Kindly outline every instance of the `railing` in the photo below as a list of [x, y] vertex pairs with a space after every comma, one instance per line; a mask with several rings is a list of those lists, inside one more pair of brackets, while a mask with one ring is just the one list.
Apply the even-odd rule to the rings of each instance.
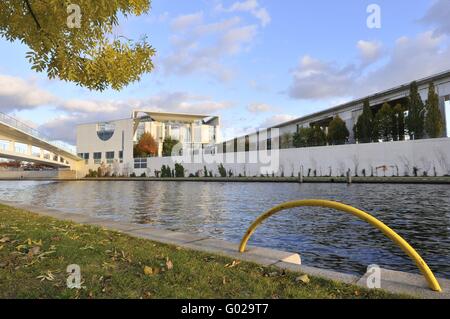
[[42, 140], [49, 144], [65, 151], [71, 154], [76, 155], [76, 153], [64, 144], [56, 141], [52, 141], [47, 137], [41, 133], [37, 130], [18, 120], [4, 113], [0, 112], [0, 122], [2, 122], [29, 135]]
[[386, 236], [399, 246], [416, 264], [427, 281], [431, 290], [441, 292], [442, 290], [438, 282], [433, 273], [426, 263], [413, 247], [412, 247], [398, 234], [386, 225], [371, 215], [363, 211], [348, 205], [337, 202], [326, 200], [300, 200], [284, 203], [274, 207], [257, 218], [249, 227], [241, 241], [239, 248], [239, 252], [244, 253], [248, 241], [255, 230], [262, 222], [271, 216], [283, 210], [299, 207], [317, 207], [330, 208], [348, 213], [359, 218], [373, 226], [382, 232]]

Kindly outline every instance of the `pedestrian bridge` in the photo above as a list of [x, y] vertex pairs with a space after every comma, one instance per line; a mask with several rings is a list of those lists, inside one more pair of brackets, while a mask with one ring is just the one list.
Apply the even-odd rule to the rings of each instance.
[[10, 116], [0, 112], [0, 158], [5, 158], [14, 160], [31, 162], [57, 168], [62, 168], [76, 170], [83, 164], [83, 160], [77, 156], [74, 152], [63, 145], [62, 143], [50, 141], [37, 131], [24, 123]]

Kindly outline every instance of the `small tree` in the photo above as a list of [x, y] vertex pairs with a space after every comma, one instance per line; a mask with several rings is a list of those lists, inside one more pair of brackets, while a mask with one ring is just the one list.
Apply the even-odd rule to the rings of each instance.
[[218, 166], [218, 170], [221, 177], [227, 177], [227, 172], [222, 163], [221, 162]]
[[334, 145], [345, 144], [348, 139], [349, 135], [349, 132], [344, 121], [338, 115], [330, 122], [328, 130], [328, 140], [330, 144]]
[[442, 115], [439, 108], [439, 97], [437, 93], [436, 95], [434, 84], [430, 82], [428, 94], [428, 99], [426, 103], [425, 131], [430, 138], [437, 138], [442, 137], [444, 127], [443, 122]]
[[388, 141], [392, 138], [394, 127], [393, 116], [393, 112], [390, 105], [388, 103], [384, 103], [381, 109], [377, 113], [375, 117], [374, 124], [374, 128], [378, 132], [374, 132], [373, 136], [384, 141]]
[[309, 145], [309, 139], [311, 128], [306, 128], [302, 127], [297, 131], [299, 132], [294, 133], [293, 138], [293, 146], [297, 148], [310, 146]]
[[287, 149], [291, 147], [293, 139], [293, 135], [289, 133], [284, 133], [280, 138], [280, 149]]
[[373, 122], [373, 115], [372, 111], [370, 107], [369, 100], [364, 100], [363, 112], [358, 118], [356, 125], [354, 125], [353, 129], [356, 140], [360, 143], [367, 143], [371, 142], [372, 138]]
[[185, 177], [185, 170], [183, 166], [181, 164], [177, 163], [175, 165], [175, 177], [181, 177], [181, 178]]
[[410, 95], [408, 101], [408, 115], [406, 119], [406, 125], [411, 139], [422, 139], [424, 132], [424, 105], [420, 95], [418, 91], [418, 87], [416, 82], [412, 82], [410, 86]]
[[327, 137], [324, 131], [321, 127], [317, 126], [314, 126], [310, 128], [308, 138], [308, 146], [322, 146], [326, 145], [327, 141]]
[[136, 153], [135, 156], [142, 157], [152, 156], [156, 156], [158, 152], [158, 146], [156, 142], [150, 133], [146, 132], [140, 136], [139, 140], [134, 149]]
[[173, 147], [179, 143], [179, 141], [170, 137], [166, 137], [163, 142], [162, 155], [163, 157], [167, 157], [172, 156], [172, 153]]

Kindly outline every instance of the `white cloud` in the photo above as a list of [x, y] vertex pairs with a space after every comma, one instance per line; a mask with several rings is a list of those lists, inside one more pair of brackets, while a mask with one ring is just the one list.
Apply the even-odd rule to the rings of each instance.
[[0, 111], [5, 112], [9, 112], [15, 110], [30, 109], [54, 102], [56, 99], [50, 92], [40, 89], [31, 81], [26, 81], [22, 78], [5, 75], [0, 75]]
[[351, 88], [354, 78], [354, 68], [352, 65], [346, 66], [342, 68], [331, 62], [324, 62], [309, 56], [305, 56], [300, 59], [299, 65], [293, 72], [293, 81], [288, 92], [290, 97], [297, 99], [323, 99], [338, 96], [346, 95]]
[[287, 122], [296, 118], [298, 118], [296, 116], [287, 114], [278, 114], [268, 118], [263, 122], [261, 123], [260, 127], [263, 128], [269, 128], [285, 122]]
[[445, 45], [444, 37], [434, 37], [431, 31], [420, 34], [414, 38], [402, 37], [397, 40], [394, 47], [390, 52], [387, 63], [379, 68], [366, 74], [363, 78], [355, 78], [355, 86], [360, 87], [359, 91], [365, 95], [386, 89], [428, 76], [445, 71], [450, 69], [450, 47]]
[[261, 8], [257, 0], [246, 0], [239, 2], [239, 1], [234, 3], [228, 8], [224, 8], [222, 4], [219, 4], [215, 9], [219, 11], [230, 12], [248, 12], [258, 19], [263, 27], [267, 26], [271, 21], [271, 17], [269, 13], [266, 8]]
[[247, 106], [247, 110], [252, 113], [257, 113], [268, 112], [272, 110], [273, 109], [271, 105], [264, 103], [253, 103]]
[[193, 13], [191, 14], [181, 15], [175, 18], [171, 21], [171, 25], [172, 29], [176, 31], [180, 31], [192, 28], [193, 27], [202, 23], [203, 21], [203, 12], [201, 11], [199, 12]]
[[177, 30], [171, 38], [172, 48], [171, 52], [166, 57], [162, 59], [163, 70], [167, 74], [188, 75], [196, 73], [204, 74], [224, 82], [230, 80], [234, 74], [234, 70], [227, 66], [225, 61], [227, 58], [249, 49], [257, 33], [257, 25], [242, 25], [240, 17], [232, 17], [212, 23], [203, 23], [193, 26], [188, 31], [182, 28]]
[[360, 58], [364, 64], [370, 64], [376, 61], [381, 57], [382, 51], [382, 46], [380, 42], [372, 41], [367, 41], [361, 40], [357, 42], [357, 47], [358, 49], [360, 54]]
[[446, 35], [450, 35], [450, 5], [449, 0], [436, 0], [433, 4], [429, 9], [425, 15], [420, 21], [425, 24], [435, 27], [434, 35], [438, 36], [446, 34]]
[[[157, 111], [162, 111], [188, 113], [200, 113], [208, 115], [214, 115], [233, 106], [229, 101], [218, 101], [209, 96], [194, 94], [187, 92], [163, 92], [146, 98], [119, 100], [85, 99], [66, 99], [57, 98], [47, 91], [21, 78], [4, 75], [0, 75], [0, 111], [7, 113], [32, 108], [37, 109], [44, 106], [53, 107], [62, 114], [39, 126], [38, 129], [55, 140], [61, 140], [73, 144], [75, 140], [76, 125], [87, 122], [105, 121], [130, 117], [133, 109], [147, 109]], [[34, 127], [38, 126], [30, 122], [29, 124]]]
[[319, 100], [342, 97], [351, 97], [356, 98], [371, 94], [399, 85], [450, 69], [450, 48], [444, 37], [435, 37], [431, 31], [420, 34], [414, 38], [402, 37], [397, 40], [393, 48], [386, 50], [386, 55], [382, 57], [386, 62], [375, 69], [367, 69], [368, 65], [365, 61], [376, 58], [377, 46], [366, 42], [357, 44], [362, 53], [362, 63], [359, 68], [352, 64], [341, 66], [334, 62], [326, 62], [307, 56], [303, 57], [293, 72], [293, 79], [288, 93], [291, 98], [298, 99], [312, 99]]

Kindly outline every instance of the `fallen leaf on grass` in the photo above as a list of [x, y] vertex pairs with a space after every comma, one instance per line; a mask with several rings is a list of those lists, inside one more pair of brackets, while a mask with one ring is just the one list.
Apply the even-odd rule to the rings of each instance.
[[91, 245], [87, 245], [81, 248], [79, 249], [82, 250], [94, 250], [94, 247]]
[[173, 269], [173, 264], [171, 260], [167, 257], [166, 264], [167, 269], [169, 270]]
[[6, 237], [4, 237], [0, 239], [0, 243], [6, 243], [10, 241], [10, 238], [5, 236]]
[[309, 277], [305, 274], [303, 275], [302, 275], [296, 278], [296, 282], [301, 282], [305, 284], [306, 284], [310, 283], [310, 281]]
[[28, 252], [28, 256], [31, 257], [32, 257], [40, 252], [40, 248], [39, 246], [35, 246], [31, 248]]
[[232, 268], [240, 264], [242, 262], [238, 260], [233, 260], [232, 262], [225, 265], [225, 268]]
[[40, 279], [40, 281], [48, 280], [49, 281], [54, 281], [55, 278], [54, 277], [53, 273], [49, 270], [48, 269], [47, 273], [41, 275], [36, 277], [38, 279]]
[[144, 268], [144, 274], [148, 276], [150, 276], [154, 274], [153, 269], [152, 267], [146, 266]]

